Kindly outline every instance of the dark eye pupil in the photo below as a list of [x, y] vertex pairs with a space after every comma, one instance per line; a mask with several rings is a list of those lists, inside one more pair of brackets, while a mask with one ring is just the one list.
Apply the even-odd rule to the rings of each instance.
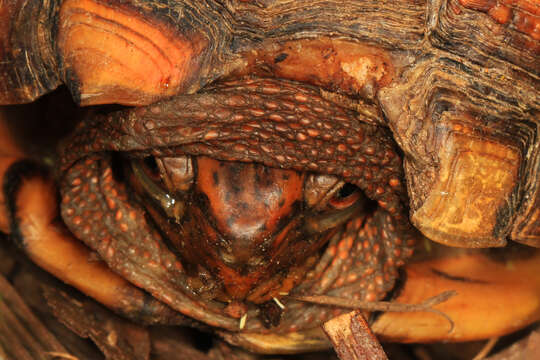
[[346, 183], [346, 184], [342, 186], [338, 192], [337, 197], [340, 198], [345, 198], [351, 195], [357, 191], [358, 189], [359, 188], [355, 185], [350, 183]]
[[144, 164], [149, 171], [154, 175], [159, 173], [159, 169], [156, 161], [154, 157], [152, 156], [148, 156], [143, 159], [144, 163]]

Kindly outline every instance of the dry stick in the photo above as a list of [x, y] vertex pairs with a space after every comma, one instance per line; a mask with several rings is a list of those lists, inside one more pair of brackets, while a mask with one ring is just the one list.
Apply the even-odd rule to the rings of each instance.
[[50, 351], [52, 352], [46, 352], [45, 354], [50, 356], [54, 359], [58, 358], [62, 359], [73, 360], [79, 360], [79, 358], [75, 356], [68, 354], [69, 353], [54, 352]]
[[0, 275], [0, 347], [4, 353], [11, 353], [17, 359], [45, 359], [43, 352], [47, 350], [66, 352], [64, 346], [47, 329], [24, 302], [18, 293], [4, 277]]
[[8, 353], [18, 360], [30, 360], [34, 359], [25, 347], [20, 341], [20, 340], [15, 334], [12, 329], [4, 319], [0, 319], [0, 343], [4, 349], [5, 348], [7, 353]]
[[450, 317], [443, 312], [432, 308], [434, 306], [446, 301], [457, 294], [455, 290], [450, 290], [429, 298], [418, 304], [407, 304], [384, 301], [376, 301], [374, 302], [350, 299], [322, 295], [306, 296], [289, 296], [292, 298], [299, 301], [331, 306], [354, 309], [360, 309], [368, 311], [399, 312], [431, 312], [439, 315], [443, 317], [449, 322], [451, 326], [448, 332], [452, 331], [454, 327], [454, 323]]
[[487, 356], [491, 351], [499, 339], [501, 337], [494, 337], [490, 339], [489, 339], [478, 354], [472, 359], [475, 360], [481, 360], [486, 358]]
[[0, 359], [8, 359], [7, 354], [0, 342]]
[[360, 310], [356, 310], [339, 316], [330, 320], [323, 324], [323, 330], [330, 339], [339, 358], [343, 360], [389, 360], [381, 345], [370, 329]]

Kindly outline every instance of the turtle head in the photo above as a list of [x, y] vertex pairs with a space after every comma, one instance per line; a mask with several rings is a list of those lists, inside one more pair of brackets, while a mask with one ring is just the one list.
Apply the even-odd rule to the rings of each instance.
[[140, 161], [133, 168], [134, 180], [145, 197], [153, 200], [144, 202], [153, 219], [183, 262], [200, 281], [199, 287], [209, 286], [226, 299], [247, 299], [254, 302], [264, 302], [279, 293], [286, 292], [301, 279], [303, 275], [315, 262], [321, 249], [346, 221], [360, 212], [362, 202], [359, 190], [335, 177], [268, 167], [258, 163], [221, 161], [201, 156], [157, 159], [154, 166]]

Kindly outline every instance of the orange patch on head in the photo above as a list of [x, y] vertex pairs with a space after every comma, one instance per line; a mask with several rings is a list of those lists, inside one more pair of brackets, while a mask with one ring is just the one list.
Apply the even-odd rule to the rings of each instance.
[[196, 160], [199, 168], [197, 186], [209, 199], [210, 213], [215, 217], [216, 225], [223, 236], [233, 239], [246, 239], [242, 242], [244, 246], [239, 247], [237, 255], [249, 250], [245, 246], [251, 246], [253, 242], [259, 243], [270, 237], [277, 229], [276, 227], [281, 220], [287, 218], [293, 209], [293, 204], [302, 199], [303, 176], [293, 171], [273, 169], [254, 164], [230, 163], [217, 161], [209, 158], [202, 157]]

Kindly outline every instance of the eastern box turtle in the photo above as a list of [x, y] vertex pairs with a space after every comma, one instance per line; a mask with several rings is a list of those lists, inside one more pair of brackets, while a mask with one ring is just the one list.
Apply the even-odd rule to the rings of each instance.
[[[0, 199], [0, 225], [37, 265], [118, 313], [145, 324], [181, 324], [212, 329], [227, 341], [259, 353], [291, 353], [316, 350], [330, 346], [319, 325], [350, 309], [307, 301], [307, 296], [371, 302], [384, 299], [413, 304], [450, 289], [458, 294], [436, 307], [454, 322], [450, 332], [446, 318], [434, 312], [386, 312], [371, 320], [371, 329], [383, 339], [402, 342], [463, 341], [509, 333], [537, 320], [540, 313], [540, 237], [540, 80], [540, 3], [535, 0], [406, 0], [402, 1], [222, 0], [24, 0], [0, 2], [0, 105], [28, 103], [64, 84], [79, 106], [95, 105], [62, 142], [53, 166], [38, 165], [5, 142], [0, 167], [3, 189]], [[405, 265], [399, 290], [395, 287], [399, 269], [412, 256], [414, 247], [428, 239], [454, 247], [476, 248], [503, 247], [509, 240], [529, 245], [527, 257], [508, 264], [474, 252]]]

